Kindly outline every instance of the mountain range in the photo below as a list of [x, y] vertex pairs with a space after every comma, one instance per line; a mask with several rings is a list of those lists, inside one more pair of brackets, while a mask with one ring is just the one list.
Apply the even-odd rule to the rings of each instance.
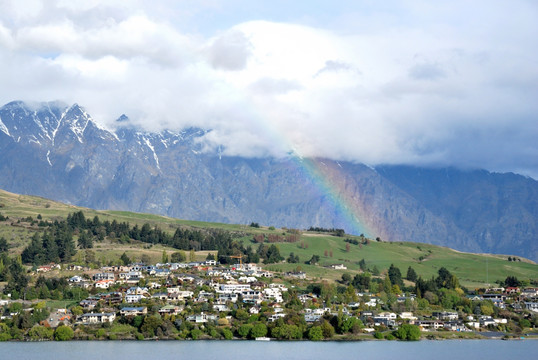
[[362, 164], [324, 159], [304, 159], [292, 154], [284, 158], [250, 158], [225, 156], [220, 152], [204, 152], [203, 139], [210, 130], [189, 128], [178, 131], [147, 132], [136, 128], [125, 115], [120, 116], [113, 131], [100, 126], [81, 106], [50, 102], [32, 104], [15, 101], [0, 107], [0, 188], [17, 193], [37, 195], [68, 203], [99, 209], [113, 209], [152, 213], [185, 219], [244, 224], [256, 222], [261, 224], [304, 229], [309, 227], [342, 228], [349, 232], [359, 232], [388, 241], [414, 241], [446, 246], [464, 251], [510, 254], [538, 260], [538, 182], [534, 179], [511, 173], [494, 173], [483, 170], [462, 170], [454, 168], [429, 168], [409, 166], [369, 166]]

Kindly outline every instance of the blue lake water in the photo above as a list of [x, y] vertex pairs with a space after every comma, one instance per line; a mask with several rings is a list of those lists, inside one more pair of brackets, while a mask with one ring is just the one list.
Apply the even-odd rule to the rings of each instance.
[[402, 342], [390, 341], [330, 342], [289, 342], [223, 341], [113, 341], [33, 342], [14, 342], [0, 343], [0, 359], [15, 359], [19, 360], [32, 359], [48, 360], [99, 359], [118, 359], [143, 360], [154, 359], [162, 360], [171, 359], [216, 359], [220, 360], [227, 359], [336, 359], [396, 359], [400, 360], [413, 359], [503, 359], [534, 358], [538, 353], [538, 340], [511, 341], [491, 340], [446, 340], [440, 341]]

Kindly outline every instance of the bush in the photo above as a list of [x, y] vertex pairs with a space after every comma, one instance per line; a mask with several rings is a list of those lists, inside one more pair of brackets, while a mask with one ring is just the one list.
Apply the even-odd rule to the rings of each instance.
[[401, 340], [414, 341], [419, 340], [421, 335], [419, 326], [408, 324], [402, 324], [399, 328], [399, 329], [393, 332], [393, 335], [397, 337], [397, 338]]
[[382, 339], [384, 338], [383, 333], [379, 332], [374, 332], [373, 337], [374, 335], [374, 338], [378, 339]]
[[190, 333], [190, 335], [193, 340], [197, 340], [203, 333], [200, 329], [193, 329]]
[[74, 331], [70, 327], [63, 325], [61, 325], [55, 330], [54, 335], [54, 339], [57, 341], [64, 341], [71, 340], [74, 336]]
[[223, 336], [226, 340], [231, 340], [233, 339], [233, 335], [232, 331], [226, 328], [225, 328], [221, 330], [221, 332]]
[[309, 330], [308, 335], [309, 340], [314, 341], [318, 341], [323, 339], [323, 332], [321, 327], [319, 326], [314, 326]]

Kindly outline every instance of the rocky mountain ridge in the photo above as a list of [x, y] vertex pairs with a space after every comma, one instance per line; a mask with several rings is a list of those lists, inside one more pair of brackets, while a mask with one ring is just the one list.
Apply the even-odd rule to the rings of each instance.
[[371, 236], [393, 241], [414, 241], [432, 243], [466, 251], [506, 253], [538, 260], [538, 181], [514, 174], [496, 174], [485, 171], [463, 171], [455, 169], [428, 169], [405, 166], [381, 166], [374, 168], [359, 164], [321, 159], [308, 159], [318, 170], [318, 175], [331, 185], [334, 194], [329, 194], [303, 168], [302, 159], [291, 156], [284, 159], [227, 157], [220, 154], [203, 152], [200, 141], [208, 131], [192, 128], [177, 132], [165, 131], [158, 133], [142, 132], [131, 126], [126, 116], [119, 117], [117, 131], [110, 131], [98, 125], [84, 109], [76, 104], [70, 106], [57, 102], [29, 104], [18, 101], [0, 107], [0, 188], [13, 192], [38, 195], [65, 202], [100, 209], [118, 209], [161, 214], [186, 219], [235, 223], [258, 222], [262, 224], [300, 228], [315, 226], [343, 228], [350, 232], [349, 213], [355, 214], [362, 230]]

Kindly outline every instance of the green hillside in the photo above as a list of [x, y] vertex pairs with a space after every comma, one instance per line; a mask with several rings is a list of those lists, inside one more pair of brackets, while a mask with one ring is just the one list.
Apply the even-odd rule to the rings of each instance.
[[[404, 276], [410, 265], [423, 279], [436, 275], [439, 268], [444, 267], [459, 278], [463, 285], [469, 287], [477, 287], [503, 280], [510, 275], [515, 276], [521, 280], [538, 281], [538, 265], [528, 260], [508, 261], [508, 255], [473, 254], [459, 252], [448, 248], [420, 243], [388, 243], [351, 236], [338, 237], [327, 233], [319, 233], [302, 231], [299, 241], [292, 243], [276, 242], [282, 257], [287, 258], [291, 252], [299, 257], [299, 263], [284, 263], [272, 264], [265, 266], [271, 270], [286, 271], [299, 269], [305, 272], [311, 277], [335, 280], [340, 278], [343, 273], [355, 274], [360, 272], [359, 261], [364, 259], [367, 269], [373, 271], [376, 267], [382, 275], [392, 263], [399, 268]], [[85, 216], [90, 219], [97, 215], [102, 220], [114, 220], [140, 226], [146, 223], [172, 233], [179, 227], [207, 230], [216, 229], [229, 231], [246, 246], [251, 246], [255, 251], [259, 245], [253, 241], [253, 235], [287, 235], [289, 230], [239, 225], [234, 225], [181, 220], [161, 216], [120, 211], [100, 211], [72, 206], [33, 196], [17, 195], [0, 190], [0, 214], [10, 217], [10, 221], [0, 221], [0, 237], [4, 237], [9, 243], [11, 254], [20, 253], [29, 242], [33, 232], [41, 230], [37, 227], [17, 220], [30, 217], [36, 220], [39, 214], [45, 220], [65, 219], [69, 213], [82, 210]], [[125, 251], [131, 258], [138, 259], [144, 254], [157, 261], [161, 258], [163, 250], [170, 253], [178, 250], [161, 245], [149, 247], [143, 243], [132, 242], [128, 244], [120, 244], [112, 239], [107, 239], [92, 248], [98, 258], [104, 261], [117, 258]], [[304, 264], [314, 255], [318, 255], [320, 260], [317, 266]], [[324, 267], [333, 264], [344, 264], [348, 270], [334, 270]], [[206, 252], [197, 252], [197, 258], [205, 258]], [[360, 241], [360, 245], [349, 243], [345, 239]]]

